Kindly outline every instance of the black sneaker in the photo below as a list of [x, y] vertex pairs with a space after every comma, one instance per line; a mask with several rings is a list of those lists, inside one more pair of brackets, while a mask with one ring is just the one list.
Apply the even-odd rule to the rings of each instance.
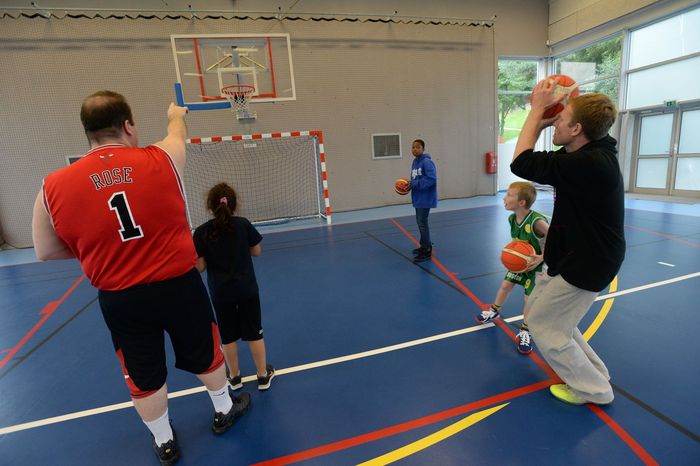
[[432, 257], [432, 250], [424, 249], [424, 250], [420, 252], [414, 257], [413, 261], [416, 262], [420, 262], [428, 260]]
[[425, 249], [421, 246], [421, 247], [413, 249], [412, 252], [413, 255], [416, 255], [420, 253]]
[[238, 390], [242, 388], [243, 386], [242, 379], [240, 375], [241, 374], [237, 375], [237, 376], [228, 378], [228, 382], [232, 390]]
[[158, 457], [161, 464], [166, 466], [175, 464], [180, 457], [180, 452], [175, 431], [173, 429], [173, 439], [159, 446], [155, 444], [155, 440], [153, 437], [153, 447]]
[[221, 434], [227, 431], [235, 422], [239, 418], [247, 411], [251, 403], [251, 399], [248, 393], [243, 392], [237, 397], [231, 394], [233, 405], [230, 411], [226, 414], [216, 412], [212, 424], [212, 429], [215, 434]]
[[266, 375], [261, 377], [259, 375], [257, 378], [258, 386], [258, 390], [266, 390], [270, 387], [271, 381], [275, 375], [275, 371], [272, 365], [267, 364], [266, 369]]

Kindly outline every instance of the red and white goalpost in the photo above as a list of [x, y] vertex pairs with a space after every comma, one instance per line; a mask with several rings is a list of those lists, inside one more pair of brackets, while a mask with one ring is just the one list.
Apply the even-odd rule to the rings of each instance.
[[331, 217], [323, 137], [322, 131], [297, 131], [187, 139], [187, 162], [184, 180], [190, 224], [194, 228], [211, 218], [206, 206], [206, 196], [210, 188], [221, 182], [226, 182], [236, 190], [238, 195], [238, 214], [255, 223], [276, 223], [305, 218], [316, 217], [324, 218], [327, 224], [331, 224]]

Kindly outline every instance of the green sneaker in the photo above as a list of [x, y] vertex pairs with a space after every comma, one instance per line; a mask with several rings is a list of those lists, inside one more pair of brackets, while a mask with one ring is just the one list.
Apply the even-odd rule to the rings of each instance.
[[553, 396], [562, 401], [571, 404], [578, 405], [582, 405], [588, 402], [577, 395], [565, 384], [555, 384], [550, 386], [550, 391]]

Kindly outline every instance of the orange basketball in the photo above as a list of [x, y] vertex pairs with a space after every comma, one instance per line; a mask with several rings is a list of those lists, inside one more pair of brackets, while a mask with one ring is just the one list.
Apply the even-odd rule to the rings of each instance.
[[397, 193], [401, 195], [406, 195], [409, 191], [410, 193], [410, 183], [407, 179], [399, 178], [401, 179], [397, 179], [394, 183], [394, 188], [396, 192]]
[[501, 256], [501, 260], [504, 266], [510, 271], [516, 273], [523, 272], [530, 264], [532, 256], [536, 254], [534, 247], [528, 242], [520, 240], [515, 240], [506, 245], [502, 250]]
[[[557, 74], [546, 77], [551, 82], [558, 77], [559, 79], [554, 91], [555, 95], [568, 94], [566, 98], [559, 103], [546, 109], [543, 115], [543, 119], [551, 118], [563, 111], [567, 103], [569, 97], [575, 97], [579, 95], [579, 91], [577, 83], [569, 76], [561, 74]], [[529, 100], [532, 102], [532, 93]]]

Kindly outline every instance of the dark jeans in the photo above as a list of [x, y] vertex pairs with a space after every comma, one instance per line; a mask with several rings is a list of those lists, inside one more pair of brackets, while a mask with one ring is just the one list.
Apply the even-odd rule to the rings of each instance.
[[430, 208], [415, 208], [416, 212], [416, 219], [418, 227], [420, 234], [420, 246], [427, 249], [432, 249], [432, 244], [430, 238], [430, 234], [429, 230], [428, 219]]

